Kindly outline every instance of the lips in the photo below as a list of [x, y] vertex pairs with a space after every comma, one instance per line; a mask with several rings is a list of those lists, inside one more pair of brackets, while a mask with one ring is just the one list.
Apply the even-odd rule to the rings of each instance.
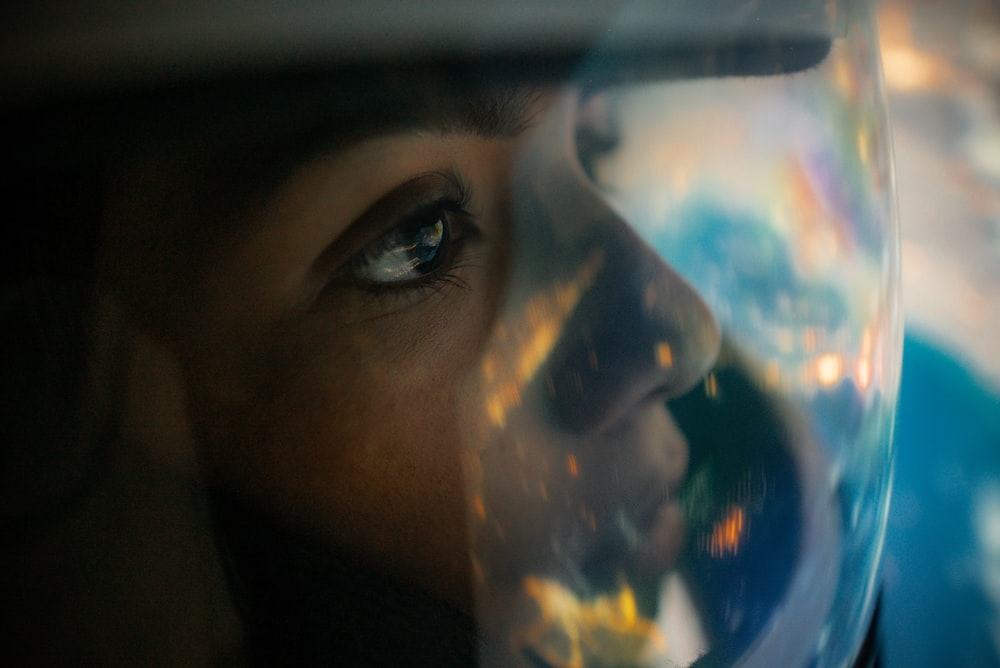
[[622, 577], [650, 584], [675, 568], [683, 550], [688, 532], [687, 521], [677, 494], [686, 476], [689, 451], [688, 443], [661, 401], [650, 398], [601, 435], [594, 446], [598, 451], [617, 453], [613, 464], [619, 471], [619, 481], [607, 487], [619, 498], [604, 498], [604, 504], [609, 510], [598, 536], [598, 544], [583, 561], [583, 571], [590, 585], [599, 592], [615, 587]]

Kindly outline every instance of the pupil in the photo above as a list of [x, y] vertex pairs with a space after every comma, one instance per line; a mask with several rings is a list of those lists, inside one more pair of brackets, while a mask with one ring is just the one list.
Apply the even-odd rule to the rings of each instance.
[[[418, 231], [417, 238], [414, 248], [415, 255], [420, 264], [432, 263], [435, 259], [442, 243], [444, 235], [444, 226], [442, 221], [438, 220], [432, 225], [423, 227]], [[432, 268], [419, 267], [425, 272]]]

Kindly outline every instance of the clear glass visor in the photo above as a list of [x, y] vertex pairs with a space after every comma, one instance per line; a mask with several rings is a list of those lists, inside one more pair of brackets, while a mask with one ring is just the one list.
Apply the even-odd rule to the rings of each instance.
[[622, 51], [597, 49], [567, 87], [544, 92], [542, 112], [515, 151], [510, 189], [508, 277], [493, 330], [485, 344], [475, 391], [482, 394], [481, 430], [464, 456], [468, 522], [483, 666], [845, 665], [857, 650], [872, 611], [889, 485], [890, 435], [898, 368], [897, 257], [889, 142], [875, 33], [866, 9], [853, 3], [829, 4], [841, 27], [826, 58], [804, 71], [776, 76], [651, 80], [596, 87], [594, 81]]

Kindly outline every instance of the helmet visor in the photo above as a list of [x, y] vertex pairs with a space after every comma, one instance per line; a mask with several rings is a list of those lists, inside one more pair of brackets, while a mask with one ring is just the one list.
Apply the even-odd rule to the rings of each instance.
[[[619, 40], [600, 45], [549, 103], [518, 153], [510, 197], [510, 267], [500, 315], [482, 359], [483, 427], [465, 462], [470, 542], [484, 665], [568, 666], [681, 665], [845, 665], [856, 651], [871, 613], [889, 486], [889, 438], [898, 363], [897, 267], [889, 147], [875, 35], [865, 9], [852, 3], [829, 3], [840, 28], [823, 60], [803, 71], [773, 77], [656, 78], [677, 64], [646, 51], [632, 61]], [[797, 37], [791, 21], [782, 37]]]

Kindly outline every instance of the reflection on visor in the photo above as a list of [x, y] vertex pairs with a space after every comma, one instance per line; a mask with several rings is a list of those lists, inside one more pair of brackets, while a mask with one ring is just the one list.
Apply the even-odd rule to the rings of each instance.
[[[735, 661], [756, 639], [786, 592], [803, 548], [802, 524], [803, 492], [798, 481], [808, 474], [795, 470], [795, 448], [779, 411], [734, 364], [713, 371], [712, 380], [669, 405], [690, 443], [698, 444], [680, 500], [688, 528], [688, 542], [680, 569], [685, 585], [674, 579], [671, 588], [634, 590], [625, 571], [618, 572], [616, 582], [595, 589], [595, 593], [581, 595], [552, 578], [526, 577], [522, 585], [537, 611], [511, 641], [520, 651], [541, 665], [568, 666], [673, 665], [686, 657], [688, 663], [704, 653], [704, 646], [692, 648], [692, 641], [714, 646], [710, 660], [725, 663]], [[664, 621], [664, 610], [680, 596], [686, 597], [685, 615], [696, 615], [696, 619]], [[621, 538], [634, 551], [645, 537], [633, 526]], [[597, 586], [598, 569], [615, 566], [606, 563], [591, 566], [591, 583]], [[811, 593], [818, 599], [829, 595], [818, 588]], [[597, 559], [611, 561], [617, 556], [606, 553]]]
[[[486, 403], [486, 411], [492, 426], [501, 428], [505, 426], [507, 411], [521, 403], [521, 393], [550, 354], [568, 318], [573, 312], [582, 296], [594, 282], [604, 262], [602, 254], [596, 250], [580, 267], [569, 282], [556, 284], [549, 290], [530, 299], [517, 318], [497, 331], [498, 350], [485, 358], [482, 369], [483, 378], [489, 388]], [[570, 466], [571, 474], [575, 475], [575, 463]], [[595, 357], [592, 364], [598, 364]]]
[[[483, 649], [484, 664], [569, 667], [712, 665], [843, 665], [855, 650], [871, 606], [888, 490], [887, 441], [895, 387], [895, 263], [886, 132], [872, 36], [860, 23], [835, 44], [827, 61], [806, 73], [768, 80], [736, 79], [635, 84], [580, 95], [575, 123], [552, 112], [526, 149], [518, 186], [510, 289], [483, 371], [490, 382], [506, 367], [508, 379], [491, 396], [489, 434], [468, 469], [478, 614], [486, 638], [498, 644]], [[711, 331], [713, 318], [721, 327], [724, 347], [716, 357]], [[585, 91], [602, 65], [589, 62], [582, 70]], [[670, 264], [652, 261], [653, 250]]]
[[632, 664], [651, 647], [654, 653], [663, 653], [666, 648], [665, 640], [653, 622], [638, 612], [634, 593], [627, 583], [623, 583], [617, 592], [599, 596], [589, 601], [582, 601], [571, 591], [554, 580], [545, 580], [529, 577], [524, 581], [524, 592], [535, 601], [539, 611], [538, 620], [513, 639], [514, 644], [528, 658], [544, 665], [560, 666], [607, 665]]

